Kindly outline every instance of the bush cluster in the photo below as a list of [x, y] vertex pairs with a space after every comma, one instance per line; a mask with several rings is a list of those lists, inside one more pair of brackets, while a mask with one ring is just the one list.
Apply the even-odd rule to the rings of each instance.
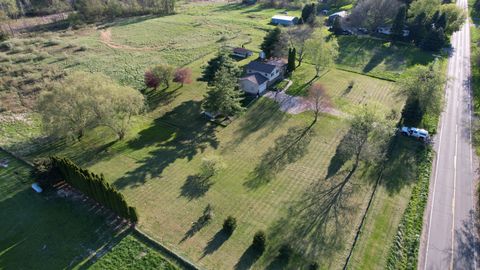
[[226, 234], [230, 235], [233, 234], [234, 230], [236, 229], [237, 223], [236, 218], [232, 217], [233, 216], [228, 216], [225, 220], [223, 224], [223, 230]]

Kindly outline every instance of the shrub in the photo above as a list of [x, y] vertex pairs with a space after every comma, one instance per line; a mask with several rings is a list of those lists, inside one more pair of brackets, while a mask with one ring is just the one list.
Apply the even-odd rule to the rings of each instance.
[[318, 270], [319, 268], [319, 266], [317, 262], [314, 262], [309, 265], [309, 270]]
[[223, 224], [223, 231], [229, 235], [231, 235], [234, 231], [236, 229], [237, 223], [236, 219], [234, 217], [230, 216], [228, 216], [225, 220]]
[[280, 258], [285, 260], [289, 260], [292, 255], [293, 251], [290, 245], [286, 243], [282, 245], [279, 250], [279, 256]]
[[12, 43], [8, 41], [3, 41], [5, 42], [0, 43], [0, 51], [3, 51], [4, 52], [12, 50], [14, 46], [13, 43]]
[[0, 29], [0, 41], [4, 41], [8, 39], [10, 37], [8, 33], [7, 32]]
[[257, 231], [254, 236], [252, 244], [253, 248], [260, 252], [262, 252], [265, 250], [266, 244], [266, 235], [264, 231]]

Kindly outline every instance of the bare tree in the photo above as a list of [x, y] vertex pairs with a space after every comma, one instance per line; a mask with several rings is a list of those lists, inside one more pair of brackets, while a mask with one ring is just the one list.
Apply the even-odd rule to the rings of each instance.
[[334, 62], [338, 55], [338, 43], [334, 40], [327, 42], [324, 37], [320, 32], [319, 34], [312, 38], [307, 41], [306, 48], [306, 55], [307, 57], [315, 67], [316, 73], [316, 77], [319, 77], [320, 71], [331, 66]]
[[315, 118], [312, 124], [316, 123], [318, 119], [318, 116], [322, 108], [330, 107], [331, 105], [331, 101], [328, 95], [327, 95], [325, 87], [319, 83], [316, 83], [311, 86], [308, 93], [308, 100], [312, 103], [314, 111]]
[[298, 25], [300, 26], [290, 28], [287, 32], [288, 37], [291, 48], [292, 47], [296, 48], [297, 52], [298, 65], [296, 66], [298, 67], [301, 65], [303, 60], [305, 56], [306, 48], [306, 41], [311, 37], [314, 30], [313, 28], [308, 25]]
[[373, 31], [378, 27], [388, 23], [392, 22], [398, 12], [398, 10], [402, 5], [402, 3], [396, 0], [361, 0], [358, 1], [349, 17], [350, 24], [353, 26], [361, 26], [366, 27]]

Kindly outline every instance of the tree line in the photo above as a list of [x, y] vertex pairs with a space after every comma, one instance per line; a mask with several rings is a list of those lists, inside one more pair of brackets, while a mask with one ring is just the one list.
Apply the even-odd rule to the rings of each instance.
[[0, 0], [0, 20], [10, 18], [17, 18], [23, 16], [39, 16], [69, 11], [78, 11], [70, 16], [72, 21], [83, 20], [88, 22], [106, 18], [111, 18], [125, 16], [133, 16], [151, 14], [166, 15], [175, 13], [175, 0], [78, 0], [74, 1], [58, 0]]
[[[351, 27], [363, 27], [367, 29], [371, 32], [375, 32], [380, 27], [391, 25], [391, 39], [398, 41], [411, 41], [423, 49], [431, 51], [436, 51], [444, 47], [448, 41], [450, 35], [461, 27], [465, 20], [466, 16], [462, 10], [449, 0], [440, 1], [436, 0], [359, 0], [355, 5], [347, 20], [343, 20], [339, 18], [334, 23], [334, 29], [341, 29], [341, 25], [345, 24]], [[404, 37], [403, 30], [409, 30], [409, 35]]]
[[51, 160], [53, 169], [58, 171], [61, 177], [69, 184], [97, 202], [115, 212], [117, 215], [134, 223], [138, 223], [138, 215], [136, 209], [133, 207], [128, 205], [123, 195], [107, 182], [105, 180], [104, 176], [95, 174], [74, 164], [71, 160], [66, 158], [52, 157]]
[[77, 23], [79, 21], [83, 21], [90, 22], [99, 20], [105, 18], [112, 18], [126, 16], [134, 16], [151, 14], [160, 15], [167, 15], [175, 13], [175, 0], [148, 0], [144, 1], [140, 0], [78, 0], [74, 6], [77, 11], [77, 14], [72, 14], [70, 19], [73, 24]]

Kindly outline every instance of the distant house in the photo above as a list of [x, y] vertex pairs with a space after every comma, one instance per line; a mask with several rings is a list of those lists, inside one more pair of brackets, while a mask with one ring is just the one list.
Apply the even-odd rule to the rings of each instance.
[[392, 31], [392, 28], [389, 26], [384, 26], [382, 27], [378, 27], [377, 30], [378, 33], [386, 35], [391, 35]]
[[232, 50], [232, 55], [243, 58], [247, 58], [253, 54], [252, 51], [248, 50], [244, 48], [237, 47]]
[[348, 15], [347, 11], [342, 11], [338, 12], [331, 14], [328, 18], [327, 24], [329, 25], [333, 25], [334, 22], [336, 18], [342, 18], [342, 19], [347, 17]]
[[296, 17], [284, 15], [274, 15], [271, 19], [271, 23], [275, 25], [291, 26], [297, 24], [298, 20], [298, 18]]
[[248, 64], [245, 68], [246, 76], [239, 79], [240, 88], [247, 93], [257, 95], [262, 95], [266, 91], [269, 86], [282, 79], [285, 71], [286, 62], [282, 59], [273, 59], [266, 62], [257, 61], [253, 61]]

